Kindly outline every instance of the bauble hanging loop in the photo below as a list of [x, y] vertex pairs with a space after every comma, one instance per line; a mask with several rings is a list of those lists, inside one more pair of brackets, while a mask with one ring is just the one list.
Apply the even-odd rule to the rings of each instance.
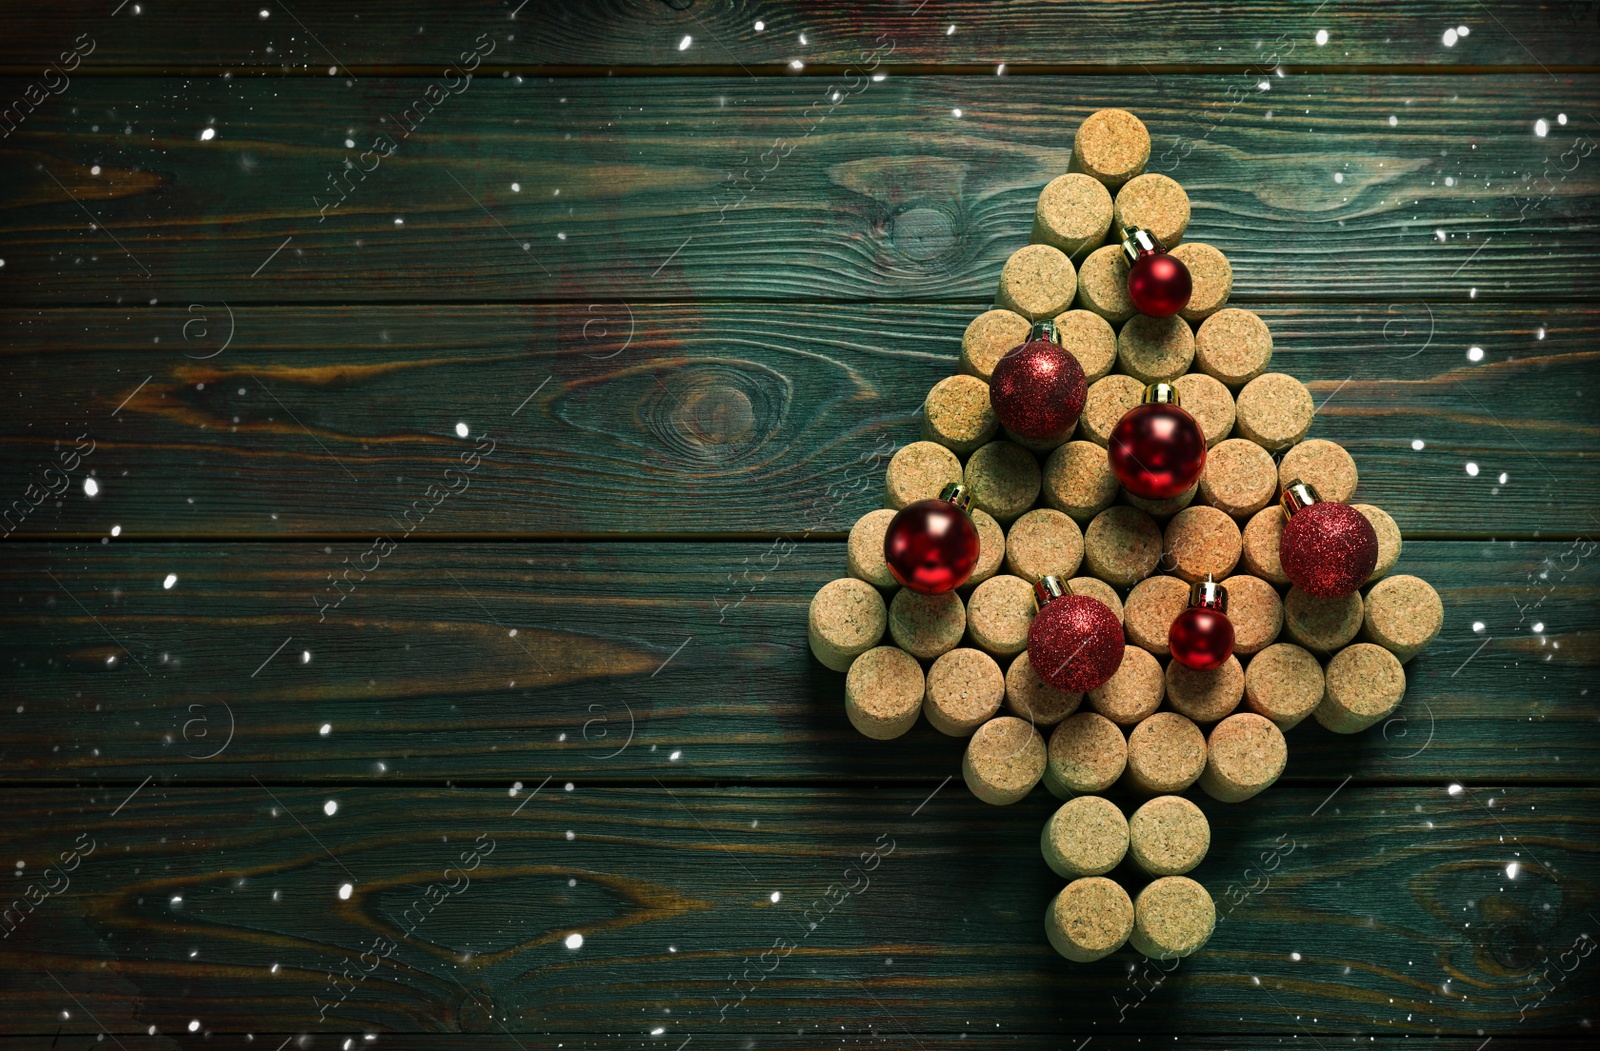
[[1379, 548], [1375, 529], [1361, 512], [1347, 504], [1322, 500], [1311, 485], [1297, 479], [1286, 485], [1280, 501], [1286, 517], [1278, 548], [1285, 575], [1306, 593], [1321, 598], [1338, 598], [1354, 594], [1367, 582], [1376, 566]]
[[1059, 691], [1082, 694], [1103, 685], [1120, 668], [1125, 648], [1123, 628], [1115, 614], [1100, 600], [1073, 594], [1065, 582], [1054, 576], [1045, 576], [1033, 586], [1039, 608], [1030, 626], [1028, 637], [1029, 664], [1043, 681]]
[[914, 502], [896, 513], [885, 532], [884, 553], [890, 573], [905, 587], [922, 594], [937, 594], [953, 590], [968, 579], [976, 566], [980, 552], [979, 534], [968, 513], [971, 502], [971, 491], [965, 484], [953, 483], [944, 487], [939, 498]]
[[1162, 500], [1180, 495], [1196, 482], [1204, 470], [1207, 452], [1203, 430], [1193, 416], [1181, 408], [1179, 392], [1168, 383], [1155, 383], [1146, 387], [1141, 404], [1128, 411], [1113, 429], [1108, 444], [1108, 454], [1113, 473], [1128, 492], [1145, 499]]
[[1192, 278], [1184, 263], [1167, 252], [1165, 246], [1149, 232], [1137, 227], [1121, 227], [1122, 249], [1130, 264], [1127, 280], [1127, 291], [1134, 306], [1143, 314], [1159, 318], [1171, 316], [1186, 308], [1192, 295]]
[[995, 366], [990, 378], [990, 402], [1000, 422], [1011, 434], [1030, 440], [1049, 441], [1066, 434], [1075, 426], [1086, 399], [1087, 383], [1082, 367], [1075, 357], [1061, 345], [1056, 327], [1050, 319], [1033, 323], [1028, 340], [1006, 353]]
[[1189, 606], [1176, 617], [1169, 629], [1169, 649], [1174, 660], [1191, 669], [1203, 671], [1215, 669], [1224, 664], [1232, 654], [1235, 642], [1235, 631], [1227, 615], [1228, 601], [1227, 590], [1208, 573], [1205, 579], [1194, 584], [1191, 589]]

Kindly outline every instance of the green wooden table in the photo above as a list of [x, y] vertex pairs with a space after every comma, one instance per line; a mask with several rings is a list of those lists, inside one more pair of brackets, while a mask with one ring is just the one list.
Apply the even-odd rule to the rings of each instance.
[[[1600, 307], [1600, 5], [1268, 0], [1246, 4], [649, 2], [191, 5], [65, 0], [8, 11], [0, 55], [0, 398], [4, 715], [0, 857], [14, 870], [0, 958], [0, 1047], [782, 1048], [883, 1047], [1567, 1047], [1589, 1038], [1600, 987], [1596, 671], [1600, 586]], [[1387, 507], [1407, 535], [1401, 567], [1436, 584], [1448, 614], [1396, 717], [1354, 738], [1297, 728], [1285, 778], [1249, 804], [1210, 807], [1215, 843], [1200, 870], [1224, 917], [1206, 950], [1175, 965], [1122, 952], [1096, 965], [1070, 965], [1045, 944], [1040, 917], [1059, 884], [1037, 855], [1048, 794], [1002, 809], [976, 802], [959, 781], [960, 744], [924, 726], [890, 746], [860, 738], [842, 717], [842, 679], [810, 658], [803, 623], [810, 594], [844, 570], [843, 535], [880, 497], [883, 450], [915, 439], [922, 395], [953, 368], [961, 330], [983, 308], [1083, 116], [1106, 105], [1134, 109], [1195, 204], [1191, 231], [1233, 260], [1235, 296], [1273, 326], [1277, 367], [1306, 381], [1321, 406], [1312, 435], [1342, 442], [1361, 465], [1361, 499]]]

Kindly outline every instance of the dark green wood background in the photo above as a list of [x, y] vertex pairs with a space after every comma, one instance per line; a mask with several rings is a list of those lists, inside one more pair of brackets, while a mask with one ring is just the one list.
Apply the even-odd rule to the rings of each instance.
[[[1411, 2], [758, 4], [732, 2], [181, 4], [67, 0], [7, 10], [0, 52], [0, 106], [58, 87], [0, 143], [0, 512], [58, 481], [80, 446], [69, 489], [8, 520], [1, 566], [0, 857], [15, 889], [55, 887], [0, 943], [0, 1047], [752, 1048], [1191, 1047], [1559, 1048], [1587, 1041], [1600, 991], [1600, 792], [1595, 670], [1600, 661], [1599, 375], [1600, 5]], [[881, 496], [882, 449], [915, 439], [922, 395], [945, 374], [1085, 115], [1105, 105], [1136, 110], [1195, 206], [1191, 234], [1230, 255], [1237, 301], [1273, 326], [1277, 367], [1306, 380], [1321, 406], [1313, 434], [1342, 442], [1359, 460], [1362, 499], [1388, 508], [1407, 536], [1402, 566], [1439, 587], [1448, 617], [1395, 718], [1354, 738], [1297, 728], [1284, 780], [1246, 805], [1211, 805], [1215, 846], [1199, 871], [1225, 916], [1208, 948], [1167, 972], [1128, 950], [1093, 966], [1065, 963], [1043, 941], [1042, 910], [1060, 883], [1037, 857], [1047, 794], [1001, 810], [974, 801], [959, 782], [960, 744], [923, 727], [891, 745], [865, 741], [842, 718], [841, 676], [819, 668], [805, 646], [806, 601], [843, 568], [843, 535]], [[468, 49], [493, 54], [324, 219], [327, 185]], [[494, 451], [338, 605], [326, 588], [477, 445]], [[800, 945], [741, 999], [732, 981], [780, 936]], [[812, 929], [805, 911], [845, 878], [858, 887]], [[892, 842], [865, 885], [844, 869]], [[77, 41], [85, 57], [65, 76], [44, 71]], [[477, 846], [470, 882], [445, 872]]]

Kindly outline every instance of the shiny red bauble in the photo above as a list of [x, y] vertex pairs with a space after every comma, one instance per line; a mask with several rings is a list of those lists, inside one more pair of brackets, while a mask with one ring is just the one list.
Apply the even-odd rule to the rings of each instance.
[[1044, 441], [1055, 438], [1071, 430], [1076, 424], [1086, 399], [1087, 385], [1085, 373], [1076, 358], [1056, 341], [1054, 326], [1048, 323], [1035, 324], [1032, 338], [1005, 354], [994, 367], [990, 380], [990, 401], [999, 421], [1007, 430], [1020, 437]]
[[1285, 524], [1280, 541], [1280, 557], [1285, 575], [1306, 593], [1321, 598], [1338, 598], [1353, 594], [1367, 582], [1377, 563], [1378, 547], [1375, 529], [1361, 512], [1347, 504], [1319, 501], [1293, 511]]
[[1189, 606], [1177, 616], [1170, 627], [1168, 640], [1171, 656], [1182, 665], [1195, 670], [1210, 670], [1220, 667], [1232, 655], [1235, 639], [1234, 628], [1226, 614], [1217, 610], [1198, 606]]
[[1110, 436], [1108, 453], [1112, 470], [1121, 484], [1129, 493], [1146, 499], [1161, 500], [1180, 495], [1198, 480], [1206, 463], [1206, 443], [1200, 426], [1188, 412], [1175, 404], [1147, 403], [1129, 410], [1118, 423]]
[[[1123, 628], [1115, 614], [1100, 600], [1071, 594], [1054, 577], [1047, 577], [1034, 587], [1041, 604], [1029, 628], [1028, 639], [1029, 664], [1044, 682], [1062, 692], [1082, 693], [1098, 688], [1113, 676], [1121, 665], [1125, 648]], [[1053, 584], [1060, 592], [1053, 594], [1048, 590]]]
[[951, 591], [965, 582], [976, 567], [980, 552], [980, 538], [976, 527], [965, 510], [947, 498], [919, 500], [898, 511], [885, 532], [884, 554], [891, 573], [900, 584], [918, 593], [935, 594]]
[[1128, 295], [1136, 309], [1146, 315], [1159, 318], [1172, 316], [1188, 306], [1192, 293], [1192, 278], [1184, 262], [1163, 251], [1142, 254], [1130, 267], [1127, 280]]

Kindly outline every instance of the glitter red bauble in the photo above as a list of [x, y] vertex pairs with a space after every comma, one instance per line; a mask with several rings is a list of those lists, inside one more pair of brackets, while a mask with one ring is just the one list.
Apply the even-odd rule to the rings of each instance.
[[1175, 405], [1152, 403], [1138, 406], [1126, 413], [1114, 428], [1109, 440], [1108, 453], [1113, 472], [1127, 491], [1142, 498], [1157, 500], [1179, 496], [1197, 481], [1204, 469], [1206, 458], [1206, 443], [1200, 426], [1187, 411]]
[[911, 504], [897, 512], [885, 532], [884, 553], [890, 572], [902, 585], [923, 594], [936, 594], [951, 591], [966, 581], [979, 561], [980, 539], [976, 527], [967, 513], [944, 499], [925, 499]]
[[1169, 646], [1172, 658], [1190, 669], [1205, 671], [1220, 667], [1232, 654], [1235, 641], [1235, 633], [1230, 620], [1223, 612], [1199, 606], [1189, 606], [1176, 617], [1169, 629]]
[[1320, 598], [1338, 598], [1353, 594], [1366, 583], [1377, 563], [1378, 545], [1375, 529], [1362, 513], [1349, 505], [1335, 502], [1317, 502], [1296, 511], [1284, 525], [1280, 542], [1280, 557], [1285, 575], [1306, 593]]
[[1142, 253], [1130, 266], [1127, 281], [1128, 295], [1134, 306], [1143, 314], [1155, 317], [1167, 317], [1177, 313], [1187, 306], [1192, 294], [1192, 277], [1182, 261], [1163, 251]]
[[1014, 434], [1028, 439], [1050, 440], [1074, 428], [1085, 402], [1087, 385], [1082, 367], [1070, 352], [1051, 339], [1035, 339], [1015, 347], [1001, 358], [994, 368], [990, 380], [990, 402], [1001, 424]]
[[1102, 686], [1120, 668], [1125, 648], [1123, 628], [1116, 616], [1104, 603], [1090, 597], [1067, 594], [1052, 599], [1039, 609], [1030, 626], [1028, 637], [1029, 664], [1046, 683], [1060, 691], [1082, 693]]

